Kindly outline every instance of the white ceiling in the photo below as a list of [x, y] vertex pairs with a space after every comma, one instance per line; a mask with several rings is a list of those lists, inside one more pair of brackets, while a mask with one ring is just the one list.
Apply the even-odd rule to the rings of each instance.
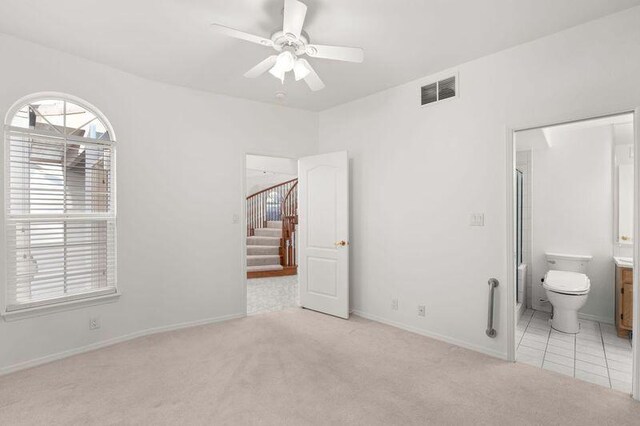
[[281, 26], [283, 0], [71, 0], [58, 1], [25, 0], [1, 0], [0, 5], [0, 32], [12, 35], [109, 65], [153, 80], [261, 101], [277, 103], [275, 92], [283, 90], [287, 95], [285, 105], [313, 110], [322, 110], [561, 30], [640, 4], [640, 0], [326, 0], [303, 0], [309, 7], [305, 28], [313, 43], [364, 47], [366, 61], [362, 64], [343, 63], [316, 59], [309, 59], [328, 87], [313, 94], [303, 82], [286, 81], [284, 86], [268, 74], [254, 80], [244, 79], [241, 74], [272, 53], [271, 49], [214, 34], [208, 23], [215, 22], [267, 37]]

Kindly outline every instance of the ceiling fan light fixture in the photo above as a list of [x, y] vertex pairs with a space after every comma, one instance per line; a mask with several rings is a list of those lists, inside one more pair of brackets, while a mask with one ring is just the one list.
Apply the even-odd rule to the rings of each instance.
[[281, 69], [285, 72], [291, 71], [295, 67], [296, 60], [295, 56], [289, 51], [284, 51], [279, 54], [276, 62], [275, 66]]
[[310, 71], [303, 61], [299, 60], [297, 60], [295, 64], [293, 69], [295, 77], [295, 80], [298, 81], [305, 78], [309, 75]]
[[322, 90], [325, 86], [313, 67], [305, 58], [297, 59], [306, 55], [314, 58], [359, 63], [364, 61], [364, 53], [361, 48], [340, 46], [309, 44], [310, 40], [303, 28], [307, 13], [307, 5], [301, 0], [284, 0], [282, 27], [271, 34], [271, 38], [266, 38], [222, 25], [214, 23], [211, 27], [218, 33], [227, 36], [272, 48], [277, 52], [256, 65], [243, 75], [247, 78], [256, 78], [268, 72], [283, 83], [287, 73], [293, 70], [296, 82], [303, 79], [312, 91]]
[[284, 82], [285, 74], [290, 71], [294, 69], [297, 61], [295, 56], [289, 51], [284, 51], [278, 55], [275, 65], [269, 70], [269, 73], [283, 82]]
[[279, 68], [277, 64], [269, 70], [269, 73], [279, 80], [284, 84], [284, 80], [286, 72], [283, 69]]

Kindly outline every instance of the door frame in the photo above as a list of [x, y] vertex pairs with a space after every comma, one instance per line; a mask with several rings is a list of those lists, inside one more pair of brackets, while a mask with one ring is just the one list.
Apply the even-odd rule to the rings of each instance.
[[[515, 230], [516, 222], [515, 201], [516, 181], [514, 171], [516, 167], [516, 157], [515, 134], [518, 132], [608, 117], [625, 114], [633, 114], [634, 132], [634, 194], [638, 195], [640, 187], [640, 126], [640, 107], [634, 107], [615, 112], [609, 112], [588, 116], [566, 116], [552, 122], [538, 123], [516, 127], [504, 126], [506, 153], [506, 245], [506, 263], [507, 267], [506, 280], [506, 306], [507, 322], [506, 326], [507, 342], [507, 361], [516, 362], [516, 278], [515, 262], [516, 252]], [[632, 357], [633, 361], [632, 376], [632, 397], [640, 402], [640, 356], [638, 331], [632, 335]], [[640, 214], [640, 196], [636, 196], [634, 200], [634, 240], [633, 247], [634, 271], [640, 272], [640, 228], [639, 224]], [[640, 330], [640, 293], [639, 289], [640, 273], [634, 273], [633, 278], [634, 297], [633, 302], [633, 330]]]
[[298, 157], [292, 157], [271, 153], [245, 152], [242, 155], [241, 191], [240, 204], [240, 214], [239, 223], [241, 227], [240, 233], [241, 243], [241, 272], [242, 276], [240, 281], [242, 286], [241, 301], [243, 304], [243, 316], [247, 317], [247, 280], [248, 282], [247, 275], [246, 256], [247, 250], [246, 245], [247, 234], [246, 230], [247, 226], [246, 207], [246, 202], [247, 180], [246, 176], [247, 164], [247, 157], [248, 155], [294, 160], [298, 161]]

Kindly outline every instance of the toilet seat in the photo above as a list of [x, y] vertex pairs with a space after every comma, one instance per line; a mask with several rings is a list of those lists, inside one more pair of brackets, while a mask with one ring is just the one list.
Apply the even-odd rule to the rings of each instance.
[[551, 270], [546, 273], [543, 285], [544, 289], [557, 293], [571, 295], [583, 295], [588, 293], [590, 289], [590, 279], [584, 274], [575, 272]]

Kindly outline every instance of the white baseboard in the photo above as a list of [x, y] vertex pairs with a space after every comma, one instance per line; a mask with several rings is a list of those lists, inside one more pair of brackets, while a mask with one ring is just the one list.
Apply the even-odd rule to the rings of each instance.
[[391, 320], [386, 319], [378, 316], [354, 309], [353, 314], [370, 320], [378, 322], [398, 328], [421, 335], [471, 350], [504, 360], [507, 360], [507, 353], [503, 352], [495, 351], [459, 340], [451, 337], [431, 332]]
[[79, 354], [91, 351], [145, 336], [191, 327], [221, 322], [244, 317], [247, 315], [243, 314], [233, 314], [224, 316], [158, 327], [143, 330], [118, 337], [94, 343], [81, 347], [68, 350], [1, 368], [0, 369], [0, 376], [8, 374], [25, 369], [30, 368]]
[[614, 320], [612, 318], [597, 316], [599, 315], [586, 314], [578, 312], [578, 318], [588, 320], [604, 323], [609, 324], [614, 324]]
[[550, 313], [551, 311], [551, 304], [548, 302], [542, 302], [545, 304], [537, 303], [532, 304], [531, 310], [532, 309], [538, 311], [546, 312]]
[[[614, 324], [614, 319], [612, 318], [578, 312], [578, 318], [588, 320], [595, 321], [607, 324]], [[551, 313], [551, 306], [548, 302], [543, 305], [533, 305], [532, 309]]]

